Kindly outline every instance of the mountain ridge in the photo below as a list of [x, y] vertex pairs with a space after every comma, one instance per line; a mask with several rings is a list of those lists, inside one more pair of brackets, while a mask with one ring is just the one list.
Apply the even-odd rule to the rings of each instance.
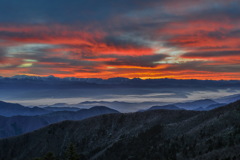
[[[122, 113], [104, 115], [90, 118], [80, 121], [64, 121], [21, 136], [0, 140], [0, 147], [5, 146], [0, 152], [0, 159], [3, 158], [2, 153], [5, 153], [5, 160], [15, 160], [17, 156], [19, 160], [27, 160], [26, 157], [36, 157], [41, 156], [49, 150], [59, 157], [63, 157], [62, 153], [68, 144], [74, 142], [77, 148], [78, 153], [84, 154], [89, 159], [114, 159], [118, 160], [131, 158], [132, 159], [138, 159], [141, 157], [147, 159], [154, 159], [155, 156], [163, 159], [167, 157], [173, 159], [174, 157], [178, 160], [199, 160], [204, 157], [207, 160], [211, 160], [221, 155], [221, 151], [228, 154], [221, 156], [221, 160], [225, 158], [240, 157], [239, 153], [234, 151], [240, 144], [240, 118], [240, 101], [209, 111], [196, 111], [174, 110], [157, 110], [142, 112], [122, 114]], [[166, 153], [163, 155], [161, 148], [165, 149]], [[232, 137], [234, 144], [231, 143], [231, 135], [236, 135]], [[30, 150], [23, 150], [30, 147]], [[172, 146], [175, 148], [173, 151]], [[219, 142], [219, 145], [215, 144]], [[181, 145], [181, 147], [176, 146]]]
[[89, 109], [85, 109], [77, 111], [61, 111], [49, 113], [44, 115], [32, 116], [23, 116], [3, 117], [5, 116], [0, 117], [0, 127], [1, 125], [0, 134], [0, 138], [15, 136], [29, 132], [51, 124], [66, 120], [80, 120], [91, 117], [104, 114], [115, 113], [119, 113], [118, 111], [105, 107], [93, 107]]
[[26, 107], [17, 103], [7, 103], [9, 102], [0, 101], [0, 114], [3, 116], [9, 117], [13, 116], [22, 115], [28, 116], [41, 115], [46, 114], [51, 112], [49, 111], [39, 107], [35, 107], [29, 108], [31, 107]]

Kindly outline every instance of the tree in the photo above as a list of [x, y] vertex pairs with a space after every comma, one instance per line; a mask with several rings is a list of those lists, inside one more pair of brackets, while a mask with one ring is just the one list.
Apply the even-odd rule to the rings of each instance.
[[53, 153], [51, 152], [47, 153], [42, 159], [43, 160], [56, 160], [56, 159]]
[[66, 160], [80, 160], [80, 158], [76, 151], [76, 149], [74, 145], [74, 144], [71, 143], [67, 149], [65, 155], [66, 153]]

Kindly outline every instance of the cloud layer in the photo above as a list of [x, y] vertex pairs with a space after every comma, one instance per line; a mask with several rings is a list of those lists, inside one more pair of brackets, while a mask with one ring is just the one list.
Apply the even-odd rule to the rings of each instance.
[[11, 76], [19, 74], [47, 76], [52, 75], [62, 77], [97, 77], [101, 78], [120, 77], [125, 77], [132, 78], [136, 77], [145, 78], [176, 78], [187, 79], [191, 78], [202, 79], [240, 79], [240, 1], [238, 0], [186, 0], [182, 1], [172, 0], [163, 0], [159, 1], [151, 0], [131, 0], [133, 1], [121, 0], [110, 1], [102, 0], [54, 0], [50, 1], [44, 0], [39, 1], [25, 0], [20, 1], [16, 0], [9, 1], [5, 0], [0, 0], [0, 68], [1, 76]]

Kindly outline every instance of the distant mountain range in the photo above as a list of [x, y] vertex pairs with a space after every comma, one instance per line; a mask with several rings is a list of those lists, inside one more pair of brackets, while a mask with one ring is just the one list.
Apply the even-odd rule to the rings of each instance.
[[87, 159], [106, 160], [117, 160], [130, 159], [134, 160], [143, 159], [160, 159], [183, 160], [227, 160], [240, 159], [240, 101], [209, 111], [167, 110], [153, 110], [149, 111], [124, 114], [119, 113], [115, 114], [102, 115], [79, 121], [67, 121], [51, 125], [36, 131], [21, 136], [0, 140], [0, 159], [9, 160], [24, 160], [42, 156], [48, 152], [52, 152], [59, 159], [63, 158], [66, 147], [72, 142], [76, 147], [76, 151]]
[[50, 110], [42, 109], [44, 108], [35, 107], [31, 108], [23, 106], [19, 104], [8, 103], [6, 102], [0, 101], [0, 115], [9, 117], [19, 115], [31, 116], [38, 115], [46, 114], [51, 112]]
[[233, 94], [235, 95], [226, 96], [215, 99], [216, 102], [221, 103], [228, 103], [226, 104], [231, 103], [235, 101], [240, 100], [240, 94]]
[[[116, 101], [112, 102], [98, 101], [91, 101], [83, 102], [78, 104], [74, 104], [58, 103], [53, 105], [45, 106], [33, 107], [29, 107], [23, 106], [19, 104], [11, 103], [0, 101], [0, 115], [3, 116], [7, 117], [16, 116], [33, 116], [42, 115], [54, 112], [61, 111], [78, 111], [83, 109], [79, 107], [83, 107], [102, 106], [113, 107], [129, 107], [137, 105], [138, 104], [136, 103], [120, 102]], [[177, 110], [181, 109], [190, 110], [209, 110], [225, 105], [225, 103], [219, 103], [209, 99], [203, 99], [205, 100], [190, 101], [192, 102], [177, 103], [166, 105], [160, 105], [151, 107], [149, 110], [164, 109]], [[138, 105], [144, 106], [148, 106], [153, 104], [156, 102], [142, 102], [144, 103], [139, 103]]]
[[199, 108], [206, 108], [211, 105], [216, 104], [218, 103], [210, 99], [202, 99], [204, 100], [199, 100], [190, 102], [180, 103], [176, 103], [175, 105], [180, 108], [183, 108], [189, 110], [195, 110]]
[[219, 98], [213, 100], [209, 99], [205, 99], [188, 102], [178, 103], [169, 104], [169, 105], [154, 106], [148, 109], [149, 110], [163, 109], [172, 110], [188, 110], [203, 111], [207, 111], [223, 106], [238, 100], [240, 100], [240, 95], [238, 94], [235, 95], [227, 96]]
[[44, 109], [52, 112], [61, 111], [77, 111], [81, 110], [81, 108], [73, 107], [68, 107], [68, 105], [65, 105], [65, 107], [53, 107], [56, 105], [52, 106], [48, 106], [43, 108]]
[[52, 112], [47, 114], [35, 116], [18, 116], [8, 117], [0, 116], [0, 127], [1, 125], [0, 132], [0, 138], [2, 138], [14, 136], [23, 134], [40, 128], [54, 123], [59, 122], [66, 120], [80, 120], [99, 115], [113, 113], [119, 113], [118, 111], [102, 106], [97, 106], [89, 109], [82, 109], [78, 111], [62, 111]]
[[[46, 114], [58, 111], [78, 111], [82, 109], [77, 107], [72, 107], [66, 104], [63, 107], [62, 105], [64, 104], [57, 104], [48, 106], [38, 107], [27, 107], [19, 104], [13, 103], [9, 103], [1, 101], [0, 102], [0, 115], [3, 116], [9, 117], [14, 116], [20, 116], [18, 115], [25, 116], [33, 116]], [[75, 106], [77, 106], [76, 104]]]
[[170, 110], [185, 110], [185, 109], [177, 107], [178, 106], [172, 105], [165, 105], [161, 106], [154, 106], [148, 109], [149, 110], [157, 110], [161, 109]]
[[[80, 120], [91, 117], [104, 114], [115, 113], [119, 113], [118, 111], [107, 107], [101, 106], [101, 104], [114, 106], [115, 105], [120, 107], [125, 105], [129, 107], [133, 104], [130, 103], [114, 101], [116, 102], [107, 102], [101, 101], [85, 102], [77, 104], [72, 104], [60, 103], [48, 106], [34, 107], [26, 107], [19, 104], [9, 103], [4, 102], [0, 100], [0, 138], [10, 137], [23, 134], [46, 126], [54, 123], [59, 122], [66, 120]], [[141, 112], [148, 110], [188, 110], [203, 111], [207, 111], [226, 105], [225, 103], [219, 103], [213, 100], [209, 99], [202, 99], [204, 100], [190, 101], [192, 102], [177, 103], [166, 105], [159, 105], [153, 106], [145, 110], [141, 110]], [[217, 99], [222, 101], [220, 102], [230, 102], [238, 98], [240, 99], [239, 95], [230, 96], [224, 97]], [[84, 104], [91, 105], [100, 105], [97, 107], [93, 107], [89, 109], [78, 108], [77, 106], [80, 106]], [[141, 104], [150, 105], [151, 103], [146, 102], [146, 103]]]
[[202, 111], [206, 111], [210, 110], [226, 105], [225, 103], [218, 103], [212, 100], [208, 99], [202, 99], [204, 100], [200, 100], [194, 101], [181, 103], [177, 103], [166, 105], [158, 106], [154, 106], [148, 109], [149, 110], [165, 109], [168, 110], [189, 110]]
[[[146, 108], [149, 106], [153, 106], [149, 108], [149, 110], [164, 109], [177, 110], [181, 109], [190, 110], [209, 110], [217, 108], [225, 105], [235, 101], [240, 100], [240, 94], [234, 94], [236, 95], [226, 96], [212, 100], [210, 99], [205, 99], [192, 101], [179, 103], [174, 103], [170, 104], [162, 103], [162, 105], [161, 106], [161, 102], [140, 102], [140, 103], [117, 101], [109, 101], [111, 102], [105, 101], [87, 101], [76, 104], [58, 103], [53, 105], [49, 105], [48, 108], [60, 107], [63, 108], [73, 108], [73, 109], [78, 107], [82, 108], [100, 105], [105, 106], [112, 108], [126, 108], [126, 110], [130, 108], [136, 108], [136, 106], [139, 106], [139, 108]], [[41, 107], [45, 107], [48, 105], [43, 105], [45, 106], [39, 106]], [[141, 111], [147, 110], [145, 109], [141, 109]]]
[[196, 87], [200, 88], [213, 87], [219, 87], [217, 88], [226, 87], [240, 87], [240, 81], [234, 80], [227, 81], [221, 80], [222, 81], [206, 80], [198, 80], [192, 79], [188, 80], [168, 79], [169, 78], [161, 79], [141, 79], [137, 78], [131, 79], [120, 77], [112, 78], [108, 79], [92, 78], [76, 78], [74, 77], [60, 78], [52, 76], [45, 77], [31, 76], [21, 75], [17, 75], [12, 77], [0, 77], [1, 84], [0, 88], [30, 88], [34, 87], [35, 89], [40, 88], [38, 89], [45, 88], [51, 88], [55, 86], [61, 85], [60, 88], [73, 88], [77, 86], [86, 88], [91, 87], [102, 87], [119, 86], [117, 85], [128, 87], [138, 87], [142, 88], [149, 87], [177, 87], [175, 88], [184, 87]]

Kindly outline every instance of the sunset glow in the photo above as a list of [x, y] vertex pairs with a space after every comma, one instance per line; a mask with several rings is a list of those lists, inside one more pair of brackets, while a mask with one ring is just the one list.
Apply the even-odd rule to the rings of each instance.
[[79, 1], [73, 0], [67, 5], [61, 5], [66, 3], [62, 1], [57, 1], [58, 5], [56, 6], [55, 1], [44, 1], [34, 3], [29, 0], [20, 1], [15, 0], [12, 2], [5, 1], [0, 7], [0, 68], [1, 76], [27, 75], [46, 76], [53, 75], [59, 77], [100, 78], [122, 77], [133, 78], [138, 77], [143, 79], [154, 78], [199, 79], [226, 80], [235, 79], [240, 81], [240, 2], [236, 0], [222, 1], [224, 0], [203, 0], [197, 1], [191, 0], [187, 0], [182, 3], [176, 0], [148, 1], [140, 0], [126, 1], [128, 0], [110, 2], [93, 0], [87, 1]]

